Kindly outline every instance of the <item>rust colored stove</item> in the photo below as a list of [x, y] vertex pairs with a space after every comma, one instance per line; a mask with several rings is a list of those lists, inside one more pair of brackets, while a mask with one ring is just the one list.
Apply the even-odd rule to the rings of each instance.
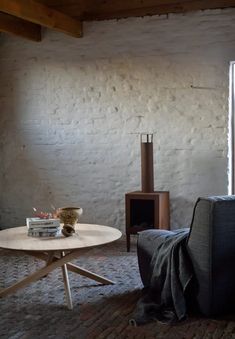
[[170, 229], [169, 191], [154, 191], [154, 172], [153, 149], [153, 134], [141, 134], [141, 191], [130, 192], [125, 194], [126, 214], [126, 229], [127, 251], [130, 251], [130, 235], [135, 234], [143, 230], [154, 228], [161, 229]]

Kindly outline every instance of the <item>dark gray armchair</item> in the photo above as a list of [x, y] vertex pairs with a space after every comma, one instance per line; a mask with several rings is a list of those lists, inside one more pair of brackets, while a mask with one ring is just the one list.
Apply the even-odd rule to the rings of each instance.
[[[199, 198], [195, 206], [191, 225], [188, 236], [186, 248], [192, 264], [193, 270], [193, 278], [189, 289], [189, 293], [186, 297], [191, 306], [195, 307], [206, 316], [217, 315], [235, 311], [235, 196], [216, 196], [218, 197]], [[141, 232], [138, 238], [138, 257], [140, 273], [144, 286], [148, 287], [149, 281], [149, 272], [151, 260], [154, 252], [154, 242], [157, 232], [170, 232], [174, 233], [174, 231], [169, 231], [152, 229]]]

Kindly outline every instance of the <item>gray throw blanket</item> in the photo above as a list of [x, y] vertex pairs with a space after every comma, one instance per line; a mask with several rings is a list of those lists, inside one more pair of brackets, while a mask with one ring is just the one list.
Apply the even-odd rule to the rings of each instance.
[[143, 290], [143, 295], [138, 302], [132, 319], [130, 320], [130, 324], [137, 326], [154, 320], [170, 323], [184, 319], [186, 315], [186, 311], [185, 291], [192, 278], [192, 267], [185, 246], [189, 230], [190, 229], [182, 229], [176, 231], [163, 234], [160, 232], [156, 240], [157, 245], [151, 260], [151, 267], [149, 279], [149, 287]]

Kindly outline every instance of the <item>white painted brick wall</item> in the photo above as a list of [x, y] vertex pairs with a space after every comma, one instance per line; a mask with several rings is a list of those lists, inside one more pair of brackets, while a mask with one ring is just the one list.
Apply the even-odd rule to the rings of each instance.
[[85, 24], [84, 38], [77, 40], [56, 32], [45, 31], [43, 41], [39, 44], [3, 35], [0, 41], [1, 92], [0, 97], [0, 129], [1, 133], [0, 150], [1, 161], [0, 172], [0, 226], [4, 228], [24, 224], [25, 217], [31, 215], [32, 205], [45, 210], [51, 204], [56, 206], [79, 205], [84, 208], [83, 222], [111, 225], [124, 230], [124, 194], [140, 188], [140, 159], [139, 132], [154, 132], [155, 190], [169, 190], [171, 195], [171, 218], [172, 228], [181, 227], [190, 223], [194, 201], [199, 196], [227, 193], [228, 80], [229, 61], [235, 59], [235, 9], [228, 9], [157, 17], [133, 18], [116, 21], [94, 22]]

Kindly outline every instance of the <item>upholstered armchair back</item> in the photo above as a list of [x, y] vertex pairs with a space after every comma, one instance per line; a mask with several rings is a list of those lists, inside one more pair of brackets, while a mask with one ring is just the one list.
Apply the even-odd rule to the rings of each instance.
[[235, 310], [235, 196], [218, 196], [220, 197], [199, 198], [195, 206], [190, 232], [188, 239], [188, 252], [191, 258], [192, 263], [195, 275], [195, 279], [193, 295], [194, 301], [197, 305], [202, 313], [208, 316]]

